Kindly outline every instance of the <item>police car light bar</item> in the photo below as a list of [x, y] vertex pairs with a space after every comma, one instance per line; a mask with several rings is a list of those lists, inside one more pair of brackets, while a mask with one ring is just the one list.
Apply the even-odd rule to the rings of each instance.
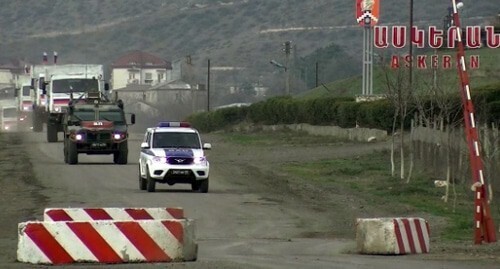
[[190, 123], [186, 122], [159, 122], [157, 126], [158, 127], [191, 127]]

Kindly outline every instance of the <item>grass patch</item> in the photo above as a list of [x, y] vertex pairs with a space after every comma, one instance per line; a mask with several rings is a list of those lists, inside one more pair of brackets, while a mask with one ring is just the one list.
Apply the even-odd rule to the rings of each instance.
[[456, 207], [453, 209], [453, 198], [451, 190], [448, 204], [441, 199], [444, 194], [444, 189], [434, 187], [432, 179], [424, 174], [418, 174], [408, 183], [398, 178], [391, 177], [390, 170], [389, 153], [383, 152], [350, 159], [345, 158], [305, 163], [290, 163], [282, 165], [281, 169], [297, 178], [306, 178], [320, 184], [341, 188], [347, 188], [349, 192], [357, 194], [367, 200], [380, 205], [389, 205], [390, 210], [396, 215], [403, 215], [425, 213], [444, 219], [445, 223], [442, 230], [437, 231], [432, 235], [447, 240], [470, 240], [472, 234], [473, 220], [473, 198], [464, 193], [463, 189], [457, 189], [457, 196]]
[[284, 130], [282, 131], [261, 131], [254, 133], [240, 133], [232, 132], [221, 134], [227, 142], [240, 145], [263, 146], [273, 145], [278, 144], [288, 146], [309, 144], [310, 145], [333, 144], [343, 143], [338, 138], [327, 136], [318, 136], [310, 135], [304, 132], [300, 132], [288, 130]]
[[377, 172], [383, 174], [388, 170], [387, 164], [376, 162], [369, 163], [369, 167], [366, 167], [367, 161], [365, 160], [366, 156], [361, 158], [351, 159], [345, 159], [343, 158], [339, 159], [325, 160], [319, 162], [305, 163], [292, 163], [283, 165], [282, 169], [286, 172], [302, 177], [307, 177], [314, 176], [317, 181], [329, 182], [334, 181], [339, 178], [344, 178], [345, 183], [349, 184], [355, 188], [360, 188], [354, 185], [360, 184], [353, 180], [359, 180], [360, 178], [368, 173], [373, 173]]

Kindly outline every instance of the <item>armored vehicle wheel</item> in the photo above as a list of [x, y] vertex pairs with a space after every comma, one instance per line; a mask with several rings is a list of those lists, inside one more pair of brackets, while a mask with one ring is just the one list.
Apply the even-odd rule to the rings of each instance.
[[64, 157], [64, 162], [67, 163], [68, 163], [68, 156], [67, 145], [68, 141], [66, 138], [64, 141], [63, 151]]
[[150, 192], [155, 192], [155, 189], [156, 183], [155, 179], [151, 178], [149, 171], [149, 168], [146, 168], [146, 175], [147, 191]]
[[50, 142], [57, 142], [58, 138], [57, 133], [57, 126], [53, 124], [47, 124], [47, 141]]
[[67, 160], [68, 164], [77, 164], [78, 162], [78, 156], [77, 147], [76, 143], [69, 141], [65, 144], [67, 144]]
[[116, 153], [115, 152], [113, 157], [114, 163], [119, 164], [127, 164], [128, 160], [128, 146], [127, 142], [124, 142], [119, 145], [119, 152]]
[[146, 179], [142, 177], [140, 169], [140, 164], [139, 166], [139, 189], [142, 190], [146, 190], [147, 188], [147, 181]]

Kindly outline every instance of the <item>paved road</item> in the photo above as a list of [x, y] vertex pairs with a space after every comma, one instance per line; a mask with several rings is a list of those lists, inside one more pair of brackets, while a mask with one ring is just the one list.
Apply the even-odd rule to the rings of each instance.
[[[275, 199], [271, 191], [255, 186], [258, 182], [253, 173], [235, 167], [244, 164], [237, 159], [238, 154], [228, 154], [229, 145], [220, 140], [213, 144], [213, 150], [208, 153], [211, 161], [210, 191], [206, 194], [192, 193], [188, 185], [171, 186], [158, 184], [156, 194], [138, 190], [137, 168], [138, 152], [141, 134], [133, 135], [129, 145], [129, 164], [121, 166], [112, 164], [112, 156], [90, 156], [80, 155], [80, 165], [64, 165], [61, 143], [45, 143], [45, 133], [39, 134], [27, 133], [24, 138], [24, 148], [30, 152], [29, 157], [38, 181], [37, 197], [41, 197], [31, 210], [36, 218], [41, 219], [44, 207], [184, 207], [186, 216], [196, 220], [196, 230], [199, 246], [198, 262], [171, 264], [148, 264], [96, 265], [91, 268], [273, 268], [416, 268], [454, 268], [500, 268], [499, 266], [469, 262], [455, 262], [427, 260], [426, 255], [394, 256], [366, 256], [348, 253], [354, 249], [355, 243], [350, 239], [322, 238], [307, 238], [306, 234], [311, 234], [325, 228], [314, 224], [329, 222], [323, 218], [330, 216], [311, 210], [300, 201]], [[17, 263], [11, 260], [0, 261], [0, 268], [40, 268], [42, 267]], [[16, 247], [16, 239], [9, 239], [0, 246], [8, 246], [10, 251]], [[87, 265], [59, 266], [56, 268], [88, 268], [88, 264]], [[13, 220], [2, 220], [12, 222], [13, 226], [18, 224]], [[207, 138], [217, 139], [216, 135], [212, 135]]]

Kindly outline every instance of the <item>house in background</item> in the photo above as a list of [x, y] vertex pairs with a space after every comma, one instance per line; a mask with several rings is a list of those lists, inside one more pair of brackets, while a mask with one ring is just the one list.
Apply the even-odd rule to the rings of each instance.
[[19, 60], [10, 60], [10, 61], [2, 63], [0, 63], [0, 84], [5, 85], [15, 85], [20, 76], [25, 75], [30, 70], [26, 70], [26, 66], [30, 66], [26, 62]]
[[111, 87], [114, 89], [124, 88], [131, 84], [153, 86], [162, 82], [171, 81], [172, 79], [172, 66], [170, 62], [166, 60], [149, 53], [144, 52], [137, 50], [133, 50], [121, 56], [111, 64]]

